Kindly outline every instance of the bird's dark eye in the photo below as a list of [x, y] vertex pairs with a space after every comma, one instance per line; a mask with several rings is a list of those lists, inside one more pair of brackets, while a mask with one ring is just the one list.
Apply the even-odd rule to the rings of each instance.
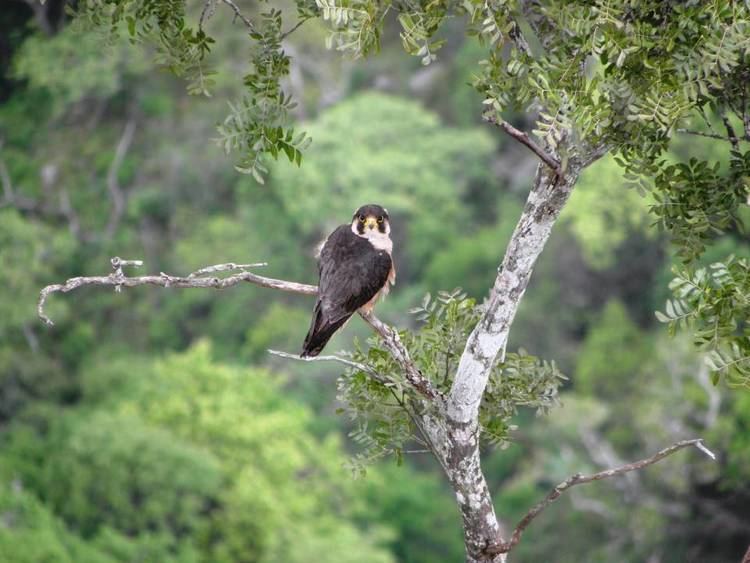
[[379, 223], [383, 223], [384, 219], [383, 216], [379, 216], [377, 219], [378, 224]]
[[365, 216], [360, 214], [358, 218], [360, 222], [364, 223], [365, 221]]

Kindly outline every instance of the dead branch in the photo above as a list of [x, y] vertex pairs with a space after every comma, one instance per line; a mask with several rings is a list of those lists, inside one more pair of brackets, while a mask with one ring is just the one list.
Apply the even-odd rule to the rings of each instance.
[[555, 172], [558, 177], [562, 175], [562, 168], [559, 161], [540, 147], [529, 138], [528, 134], [517, 129], [505, 121], [499, 118], [493, 113], [488, 112], [483, 115], [484, 121], [493, 124], [501, 129], [510, 136], [527, 147], [533, 152], [548, 166]]
[[488, 548], [488, 554], [508, 553], [518, 544], [524, 531], [539, 514], [562, 495], [564, 491], [574, 486], [594, 481], [601, 480], [639, 470], [656, 463], [681, 449], [692, 446], [696, 447], [710, 457], [715, 460], [715, 456], [703, 443], [703, 439], [697, 439], [683, 440], [661, 450], [652, 456], [635, 462], [588, 475], [578, 473], [570, 477], [556, 486], [545, 498], [530, 509], [517, 525], [508, 541]]
[[345, 365], [367, 374], [380, 383], [387, 386], [393, 386], [394, 382], [376, 371], [369, 366], [335, 355], [326, 355], [311, 357], [304, 357], [286, 352], [268, 349], [268, 353], [276, 356], [297, 361], [309, 362], [318, 361], [334, 361]]
[[[38, 317], [48, 325], [54, 325], [53, 321], [45, 314], [44, 308], [49, 295], [58, 292], [66, 293], [81, 287], [94, 285], [114, 287], [117, 293], [124, 287], [134, 287], [146, 285], [153, 285], [168, 288], [203, 288], [226, 289], [245, 282], [264, 287], [294, 293], [309, 295], [316, 295], [318, 290], [317, 286], [260, 276], [244, 269], [264, 265], [263, 263], [240, 265], [232, 263], [204, 267], [186, 276], [175, 276], [162, 272], [158, 275], [151, 275], [131, 277], [124, 275], [122, 268], [131, 266], [138, 267], [142, 265], [141, 260], [124, 260], [115, 256], [111, 261], [113, 272], [105, 276], [87, 276], [70, 278], [61, 284], [54, 284], [44, 287], [40, 292], [37, 308]], [[426, 398], [444, 400], [443, 394], [436, 390], [428, 379], [424, 377], [411, 359], [408, 351], [401, 341], [397, 331], [370, 314], [365, 314], [360, 312], [360, 316], [378, 333], [391, 354], [402, 369], [408, 382]], [[224, 277], [208, 276], [204, 274], [240, 269], [242, 272]]]

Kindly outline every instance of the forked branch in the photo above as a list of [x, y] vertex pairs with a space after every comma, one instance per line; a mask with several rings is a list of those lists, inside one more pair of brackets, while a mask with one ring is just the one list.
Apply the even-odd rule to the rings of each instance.
[[545, 164], [553, 170], [558, 177], [562, 175], [563, 172], [561, 164], [557, 159], [531, 140], [528, 134], [514, 127], [507, 122], [499, 118], [493, 113], [488, 112], [483, 115], [483, 120], [498, 127], [517, 141], [524, 145], [537, 155]]
[[703, 452], [712, 459], [716, 459], [714, 454], [704, 445], [702, 439], [683, 440], [661, 450], [652, 456], [644, 459], [589, 475], [584, 475], [580, 473], [575, 474], [556, 486], [545, 498], [530, 509], [517, 525], [508, 541], [488, 548], [488, 554], [508, 553], [518, 544], [524, 531], [539, 514], [563, 494], [568, 489], [574, 486], [594, 481], [601, 480], [639, 470], [656, 463], [670, 455], [686, 447], [694, 446]]
[[[70, 278], [63, 283], [45, 286], [40, 292], [37, 308], [38, 317], [48, 325], [54, 324], [44, 310], [47, 299], [53, 293], [59, 292], [66, 293], [81, 287], [94, 285], [114, 287], [118, 293], [124, 287], [151, 285], [167, 288], [204, 288], [225, 289], [245, 283], [288, 292], [309, 295], [316, 295], [318, 290], [317, 286], [261, 276], [247, 270], [251, 268], [265, 266], [265, 263], [245, 264], [228, 263], [204, 267], [186, 276], [175, 276], [162, 272], [158, 275], [150, 275], [130, 277], [123, 273], [122, 267], [139, 267], [143, 263], [139, 260], [124, 260], [115, 256], [111, 261], [113, 272], [105, 276], [90, 276]], [[419, 370], [411, 359], [408, 351], [401, 341], [397, 331], [371, 314], [360, 313], [361, 317], [379, 334], [392, 356], [400, 366], [408, 382], [426, 398], [444, 400], [443, 396]], [[223, 277], [218, 277], [212, 273], [239, 270], [241, 272]]]

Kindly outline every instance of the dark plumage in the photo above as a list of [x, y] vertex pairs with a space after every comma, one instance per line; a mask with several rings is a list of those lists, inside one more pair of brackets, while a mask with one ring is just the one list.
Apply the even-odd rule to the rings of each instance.
[[305, 357], [318, 355], [332, 336], [360, 308], [370, 309], [383, 290], [395, 277], [390, 249], [388, 214], [381, 206], [363, 206], [355, 213], [351, 224], [339, 226], [327, 239], [321, 251], [319, 261], [319, 273], [320, 277], [318, 297], [314, 308], [310, 329], [304, 342], [301, 356]]

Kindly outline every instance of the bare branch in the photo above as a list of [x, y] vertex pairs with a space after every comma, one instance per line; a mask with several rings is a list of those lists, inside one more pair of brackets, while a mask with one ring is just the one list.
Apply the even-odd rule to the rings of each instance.
[[[210, 266], [200, 269], [186, 277], [174, 276], [162, 272], [158, 275], [131, 277], [124, 275], [122, 266], [139, 266], [143, 263], [139, 260], [123, 260], [117, 256], [111, 259], [113, 272], [106, 276], [73, 277], [60, 284], [49, 285], [41, 289], [37, 307], [37, 312], [40, 319], [48, 325], [54, 325], [53, 321], [45, 314], [44, 307], [50, 294], [57, 292], [67, 293], [80, 287], [94, 285], [115, 287], [115, 291], [120, 291], [122, 287], [133, 287], [147, 285], [153, 285], [168, 288], [204, 288], [225, 289], [245, 282], [264, 287], [294, 293], [309, 295], [316, 295], [318, 290], [317, 286], [260, 276], [248, 271], [221, 278], [215, 276], [205, 277], [201, 274], [265, 265], [265, 263], [239, 265], [232, 263]], [[416, 390], [429, 399], [444, 399], [443, 395], [433, 387], [430, 381], [424, 377], [411, 359], [408, 351], [401, 341], [398, 332], [372, 315], [360, 311], [360, 315], [380, 336], [393, 357], [402, 369], [407, 380]]]
[[483, 116], [484, 121], [493, 124], [501, 129], [510, 136], [527, 147], [533, 152], [548, 166], [554, 171], [557, 176], [562, 176], [562, 169], [559, 161], [540, 147], [529, 138], [528, 134], [517, 129], [505, 121], [499, 118], [493, 113], [487, 112]]
[[731, 142], [733, 140], [729, 137], [720, 135], [715, 133], [711, 133], [699, 131], [684, 129], [676, 129], [676, 132], [679, 133], [692, 135], [699, 136]]
[[245, 16], [242, 13], [238, 7], [233, 0], [221, 0], [226, 4], [231, 7], [235, 14], [235, 18], [240, 18], [249, 29], [251, 33], [255, 31], [254, 24]]
[[114, 157], [108, 171], [107, 178], [107, 185], [110, 196], [112, 200], [112, 208], [106, 228], [106, 237], [111, 238], [116, 230], [125, 209], [125, 197], [120, 186], [117, 177], [121, 166], [129, 148], [133, 140], [136, 124], [135, 120], [131, 118], [126, 124], [120, 139], [116, 148]]
[[264, 277], [246, 271], [222, 278], [216, 277], [185, 277], [173, 276], [162, 272], [158, 275], [152, 275], [133, 277], [125, 276], [122, 272], [122, 266], [138, 266], [140, 261], [125, 261], [115, 256], [112, 261], [114, 271], [106, 276], [76, 277], [68, 279], [62, 284], [55, 284], [47, 286], [41, 290], [37, 309], [38, 315], [47, 325], [54, 325], [52, 321], [44, 312], [44, 306], [49, 295], [56, 292], [66, 293], [78, 288], [91, 285], [110, 286], [117, 288], [153, 285], [168, 288], [205, 288], [224, 289], [238, 285], [245, 282], [278, 290], [309, 295], [315, 295], [317, 291], [317, 286]]
[[376, 371], [369, 366], [335, 355], [327, 355], [311, 357], [304, 357], [286, 352], [269, 349], [267, 353], [280, 357], [297, 361], [307, 362], [320, 361], [334, 361], [363, 372], [367, 374], [380, 383], [387, 386], [392, 386], [394, 382]]
[[489, 554], [508, 553], [518, 544], [524, 531], [539, 514], [562, 495], [564, 491], [574, 486], [595, 481], [601, 480], [639, 470], [656, 463], [681, 449], [692, 446], [696, 447], [715, 460], [715, 455], [706, 448], [702, 439], [683, 440], [661, 450], [652, 456], [638, 461], [589, 475], [585, 475], [578, 473], [570, 477], [556, 486], [544, 499], [531, 508], [518, 524], [514, 530], [509, 541], [491, 547], [487, 550]]
[[282, 33], [281, 38], [282, 41], [292, 34], [300, 27], [311, 18], [303, 18], [298, 21], [293, 27], [286, 31], [287, 32]]
[[245, 270], [257, 267], [264, 267], [269, 264], [266, 262], [257, 262], [259, 263], [245, 264], [228, 263], [205, 267], [193, 272], [188, 275], [189, 278], [200, 276], [221, 271], [238, 270]]
[[203, 26], [205, 22], [212, 17], [215, 12], [216, 6], [216, 0], [205, 0], [204, 6], [201, 12], [199, 23], [199, 29], [203, 30]]
[[432, 399], [439, 398], [442, 402], [445, 399], [444, 395], [433, 387], [431, 382], [422, 374], [411, 359], [408, 351], [401, 341], [397, 331], [381, 321], [373, 315], [360, 312], [360, 316], [379, 334], [389, 350], [392, 356], [396, 361], [404, 372], [408, 381], [419, 391], [428, 398]]

